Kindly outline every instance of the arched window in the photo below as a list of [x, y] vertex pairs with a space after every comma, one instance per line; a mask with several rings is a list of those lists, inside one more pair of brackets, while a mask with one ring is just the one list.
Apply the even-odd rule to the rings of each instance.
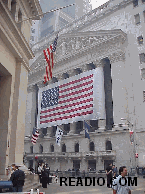
[[77, 134], [81, 134], [80, 133], [83, 129], [83, 121], [79, 121], [77, 122], [76, 123], [76, 129], [75, 133]]
[[43, 147], [40, 143], [39, 152], [39, 153], [43, 153]]
[[51, 152], [54, 152], [54, 145], [52, 145], [50, 146]]
[[70, 123], [66, 124], [64, 124], [64, 129], [63, 134], [66, 135], [67, 135], [67, 134], [70, 130]]
[[91, 124], [90, 131], [91, 132], [93, 132], [98, 129], [98, 120], [90, 120], [90, 126]]
[[11, 11], [12, 15], [14, 18], [15, 20], [16, 8], [16, 0], [12, 0], [11, 3]]
[[57, 127], [58, 126], [53, 126], [52, 129], [51, 133], [51, 137], [54, 137], [56, 133]]
[[94, 146], [94, 142], [90, 142], [89, 147], [90, 147], [90, 151], [95, 151]]
[[75, 152], [79, 152], [79, 143], [76, 143], [75, 146]]
[[66, 152], [66, 145], [64, 143], [62, 146], [62, 152]]
[[63, 73], [62, 78], [62, 79], [66, 79], [69, 78], [69, 74], [67, 73]]
[[33, 146], [30, 146], [30, 153], [33, 153]]
[[107, 140], [106, 143], [106, 150], [112, 150], [112, 145], [111, 141]]

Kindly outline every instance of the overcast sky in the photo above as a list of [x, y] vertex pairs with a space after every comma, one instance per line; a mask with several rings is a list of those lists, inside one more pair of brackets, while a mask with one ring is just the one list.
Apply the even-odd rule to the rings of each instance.
[[98, 7], [108, 1], [109, 0], [91, 0], [92, 8], [93, 9], [97, 8]]

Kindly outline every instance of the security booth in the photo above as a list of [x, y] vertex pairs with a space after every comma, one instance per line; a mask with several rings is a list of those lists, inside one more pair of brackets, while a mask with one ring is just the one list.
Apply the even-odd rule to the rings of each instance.
[[0, 181], [0, 193], [12, 192], [12, 190], [13, 186], [12, 181]]

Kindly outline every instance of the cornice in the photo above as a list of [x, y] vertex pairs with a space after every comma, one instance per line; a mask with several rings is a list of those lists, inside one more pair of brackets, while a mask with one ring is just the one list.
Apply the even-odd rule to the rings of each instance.
[[0, 29], [1, 29], [3, 33], [3, 37], [7, 37], [2, 40], [5, 41], [9, 41], [9, 47], [10, 45], [14, 48], [10, 50], [13, 52], [15, 52], [16, 56], [16, 57], [21, 59], [23, 58], [26, 69], [29, 70], [29, 59], [32, 59], [34, 56], [32, 51], [27, 42], [25, 38], [18, 28], [15, 21], [14, 20], [11, 15], [10, 11], [6, 7], [2, 1], [0, 4]]

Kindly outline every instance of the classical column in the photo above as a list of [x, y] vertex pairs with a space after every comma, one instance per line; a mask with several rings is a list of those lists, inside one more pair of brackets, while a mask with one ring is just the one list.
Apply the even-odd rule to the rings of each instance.
[[68, 134], [69, 135], [71, 135], [75, 133], [76, 127], [76, 122], [72, 122], [74, 123], [70, 123], [70, 130]]
[[10, 148], [10, 162], [18, 163], [22, 164], [23, 162], [24, 144], [25, 126], [25, 119], [26, 107], [27, 93], [27, 89], [28, 73], [22, 63], [18, 62], [17, 62], [16, 66], [15, 75], [15, 83], [13, 96], [12, 109], [12, 116], [11, 125], [12, 131], [11, 129]]
[[106, 129], [108, 130], [112, 130], [113, 120], [113, 108], [112, 93], [112, 86], [111, 71], [111, 66], [110, 62], [108, 58], [105, 58], [101, 60], [102, 66], [103, 64], [104, 78], [104, 84], [105, 98], [105, 102], [106, 118]]

